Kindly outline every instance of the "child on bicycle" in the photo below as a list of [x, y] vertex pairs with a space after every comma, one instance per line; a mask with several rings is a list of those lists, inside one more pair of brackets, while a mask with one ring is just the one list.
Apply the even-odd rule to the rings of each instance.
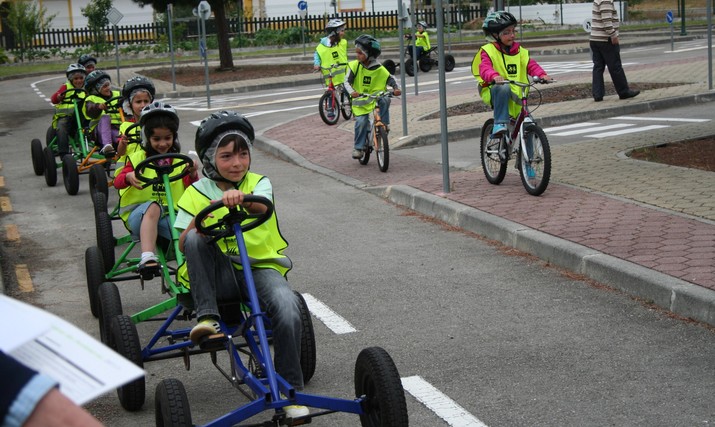
[[369, 35], [361, 35], [355, 41], [357, 60], [348, 62], [348, 72], [344, 86], [353, 99], [352, 104], [352, 110], [356, 119], [355, 130], [354, 148], [352, 154], [352, 158], [357, 159], [361, 158], [366, 147], [366, 140], [370, 130], [370, 115], [377, 104], [380, 109], [380, 115], [389, 133], [389, 114], [390, 98], [382, 97], [377, 100], [363, 96], [386, 90], [388, 86], [393, 88], [395, 96], [399, 96], [401, 92], [395, 79], [384, 66], [380, 64], [377, 60], [381, 53], [381, 45], [376, 39]]
[[[416, 31], [415, 35], [416, 39], [414, 43], [413, 50], [413, 55], [418, 59], [427, 51], [431, 50], [431, 43], [430, 45], [429, 35], [426, 31], [427, 25], [425, 21], [419, 21], [416, 26]], [[411, 37], [411, 34], [406, 34], [405, 37]]]
[[[143, 182], [136, 177], [135, 167], [149, 157], [169, 153], [180, 153], [178, 138], [179, 119], [174, 108], [161, 102], [154, 102], [143, 109], [140, 121], [142, 128], [142, 150], [137, 151], [128, 157], [125, 165], [118, 176], [114, 180], [114, 187], [119, 190], [119, 214], [134, 239], [140, 241], [141, 249], [141, 258], [137, 268], [141, 275], [151, 277], [160, 268], [155, 252], [157, 235], [172, 241], [171, 225], [167, 216], [166, 201], [166, 189], [161, 185], [155, 185], [145, 188]], [[190, 174], [171, 183], [170, 190], [175, 204], [191, 183], [198, 180], [196, 165], [190, 165]], [[151, 180], [157, 177], [156, 171], [146, 167], [141, 174]], [[183, 171], [176, 167], [170, 175], [180, 175]], [[171, 164], [172, 159], [159, 160]]]
[[[347, 40], [345, 40], [345, 34], [346, 22], [340, 19], [330, 19], [325, 28], [326, 36], [322, 38], [315, 50], [314, 57], [314, 70], [318, 71], [322, 68], [328, 68], [335, 64], [346, 65], [348, 61], [347, 50]], [[335, 86], [343, 83], [345, 77], [344, 72], [334, 71], [333, 82]], [[326, 78], [326, 85], [328, 71], [323, 69], [323, 74]]]
[[482, 28], [490, 43], [483, 45], [475, 56], [472, 65], [472, 72], [477, 80], [482, 100], [494, 108], [494, 123], [492, 137], [506, 132], [510, 117], [517, 117], [521, 109], [519, 88], [508, 84], [493, 84], [497, 82], [502, 82], [507, 79], [527, 83], [529, 76], [537, 76], [543, 80], [550, 80], [549, 76], [535, 60], [529, 57], [529, 52], [523, 48], [515, 41], [517, 20], [511, 13], [504, 11], [490, 12], [485, 19]]
[[69, 135], [76, 133], [77, 129], [76, 119], [73, 101], [70, 99], [75, 97], [80, 99], [84, 99], [86, 95], [84, 91], [79, 92], [75, 94], [65, 92], [72, 89], [83, 89], [86, 75], [86, 70], [81, 64], [70, 64], [66, 70], [67, 81], [51, 96], [51, 101], [55, 106], [55, 111], [52, 126], [55, 129], [57, 138], [57, 149], [60, 159], [70, 152], [69, 147]]
[[[181, 231], [180, 247], [186, 258], [186, 268], [179, 268], [183, 283], [188, 279], [199, 323], [190, 332], [191, 342], [199, 343], [208, 336], [220, 332], [219, 315], [217, 300], [239, 300], [245, 285], [239, 266], [234, 262], [238, 249], [235, 238], [224, 238], [214, 243], [196, 230], [195, 216], [214, 201], [222, 200], [226, 207], [237, 207], [250, 213], [265, 213], [266, 207], [261, 204], [244, 202], [244, 195], [261, 196], [273, 201], [272, 185], [269, 178], [250, 171], [252, 142], [254, 138], [254, 128], [244, 116], [232, 111], [222, 111], [213, 114], [201, 122], [196, 134], [195, 149], [203, 165], [204, 177], [189, 187], [179, 201], [179, 209], [174, 227]], [[291, 289], [285, 277], [292, 266], [290, 259], [282, 253], [288, 245], [279, 230], [275, 212], [268, 221], [244, 234], [248, 255], [252, 260], [251, 267], [258, 297], [270, 317], [274, 348], [275, 370], [297, 390], [302, 390], [304, 383], [300, 364], [301, 328], [299, 299]], [[307, 407], [293, 405], [284, 408], [290, 418], [309, 414]], [[215, 223], [228, 211], [221, 208], [205, 221], [206, 226]]]
[[[101, 70], [95, 70], [88, 74], [85, 80], [85, 88], [88, 94], [83, 106], [83, 113], [85, 117], [89, 122], [89, 128], [90, 132], [94, 137], [95, 142], [101, 146], [100, 152], [107, 157], [113, 157], [116, 152], [114, 147], [119, 135], [119, 127], [122, 121], [119, 109], [119, 100], [120, 92], [112, 90], [110, 76], [105, 72]], [[108, 114], [107, 110], [111, 110]]]

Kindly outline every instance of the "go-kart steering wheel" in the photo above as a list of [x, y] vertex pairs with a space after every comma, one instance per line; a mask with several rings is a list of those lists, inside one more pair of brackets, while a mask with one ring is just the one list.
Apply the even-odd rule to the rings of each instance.
[[68, 96], [68, 99], [78, 99], [80, 98], [80, 94], [85, 93], [86, 95], [86, 90], [83, 88], [70, 88], [62, 91], [59, 95], [63, 97], [63, 98]]
[[[212, 203], [197, 214], [195, 220], [195, 225], [199, 233], [213, 237], [214, 241], [225, 237], [234, 236], [233, 224], [241, 224], [241, 231], [244, 232], [251, 230], [265, 223], [272, 215], [274, 210], [272, 202], [266, 198], [261, 196], [247, 195], [244, 198], [244, 203], [257, 203], [266, 206], [266, 212], [253, 214], [243, 210], [239, 210], [235, 207], [229, 209], [229, 213], [219, 219], [216, 223], [209, 225], [204, 225], [203, 222], [208, 215], [225, 206], [221, 200]], [[249, 218], [255, 220], [245, 224], [242, 223]]]
[[[149, 157], [137, 165], [134, 170], [137, 179], [145, 183], [142, 188], [145, 188], [151, 184], [163, 182], [162, 175], [169, 175], [169, 182], [173, 182], [183, 178], [190, 173], [190, 169], [186, 168], [179, 174], [171, 176], [171, 172], [175, 169], [184, 166], [193, 164], [193, 160], [186, 155], [178, 153], [166, 153]], [[178, 159], [179, 163], [174, 163], [167, 165], [159, 165], [154, 162], [164, 159]], [[150, 169], [155, 171], [158, 176], [155, 178], [151, 179], [143, 175], [144, 169]]]
[[124, 133], [128, 140], [128, 144], [139, 143], [141, 143], [141, 137], [140, 132], [135, 132], [135, 129], [139, 128], [140, 129], [141, 124], [139, 123], [135, 123], [127, 127], [127, 128]]

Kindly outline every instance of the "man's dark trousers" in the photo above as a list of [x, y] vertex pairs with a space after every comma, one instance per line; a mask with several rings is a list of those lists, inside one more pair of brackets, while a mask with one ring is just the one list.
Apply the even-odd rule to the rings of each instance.
[[621, 63], [620, 52], [620, 47], [618, 44], [614, 45], [609, 42], [600, 42], [590, 41], [590, 45], [594, 67], [593, 66], [592, 92], [594, 99], [603, 98], [605, 91], [603, 74], [607, 66], [616, 91], [619, 96], [627, 95], [629, 88], [627, 79]]

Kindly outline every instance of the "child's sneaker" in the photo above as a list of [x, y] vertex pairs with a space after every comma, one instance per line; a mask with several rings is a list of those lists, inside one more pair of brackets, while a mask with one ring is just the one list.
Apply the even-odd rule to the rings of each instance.
[[106, 144], [100, 151], [100, 153], [106, 157], [112, 157], [117, 153], [111, 144]]
[[506, 133], [507, 129], [505, 125], [503, 124], [495, 124], [493, 127], [491, 135], [492, 139], [493, 138], [499, 135]]
[[352, 158], [355, 159], [360, 159], [363, 155], [363, 151], [361, 150], [354, 149], [352, 152]]
[[536, 174], [534, 168], [530, 165], [526, 165], [526, 173], [528, 178], [531, 179], [535, 178]]
[[206, 317], [199, 321], [199, 322], [190, 332], [189, 338], [194, 344], [198, 344], [202, 338], [207, 336], [216, 334], [220, 332], [220, 326], [217, 320], [210, 317]]
[[294, 418], [303, 417], [309, 415], [310, 413], [309, 409], [305, 406], [297, 405], [290, 405], [283, 408], [288, 418]]

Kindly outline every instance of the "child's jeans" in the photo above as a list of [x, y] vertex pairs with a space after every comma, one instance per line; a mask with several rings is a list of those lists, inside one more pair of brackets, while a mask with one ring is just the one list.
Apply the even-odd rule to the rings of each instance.
[[[253, 268], [252, 271], [259, 302], [270, 318], [274, 349], [274, 359], [276, 371], [289, 383], [298, 390], [302, 389], [304, 384], [300, 365], [301, 341], [301, 321], [299, 300], [281, 273], [271, 268]], [[241, 296], [240, 286], [246, 296], [243, 272], [234, 268], [230, 259], [214, 244], [209, 242], [209, 238], [200, 235], [192, 229], [185, 237], [184, 247], [190, 282], [190, 290], [195, 306], [198, 318], [205, 316], [219, 316], [217, 300], [239, 300]]]
[[[370, 126], [370, 119], [372, 112], [361, 116], [356, 116], [354, 149], [359, 150], [364, 150], [366, 147], [366, 140], [369, 133], [371, 131]], [[377, 99], [377, 103], [380, 109], [380, 114], [382, 122], [388, 126], [390, 122], [389, 115], [390, 97], [382, 97]]]
[[119, 134], [119, 129], [111, 125], [111, 117], [107, 114], [103, 114], [100, 118], [98, 123], [94, 131], [95, 138], [101, 147], [112, 144], [118, 140]]
[[57, 151], [61, 158], [64, 155], [70, 153], [69, 144], [69, 135], [76, 133], [76, 120], [73, 114], [72, 116], [66, 116], [58, 118], [56, 124], [56, 133]]
[[497, 124], [507, 125], [510, 119], [509, 110], [509, 101], [512, 97], [512, 93], [510, 84], [495, 84], [490, 88], [491, 94], [491, 98], [494, 111], [494, 123]]

